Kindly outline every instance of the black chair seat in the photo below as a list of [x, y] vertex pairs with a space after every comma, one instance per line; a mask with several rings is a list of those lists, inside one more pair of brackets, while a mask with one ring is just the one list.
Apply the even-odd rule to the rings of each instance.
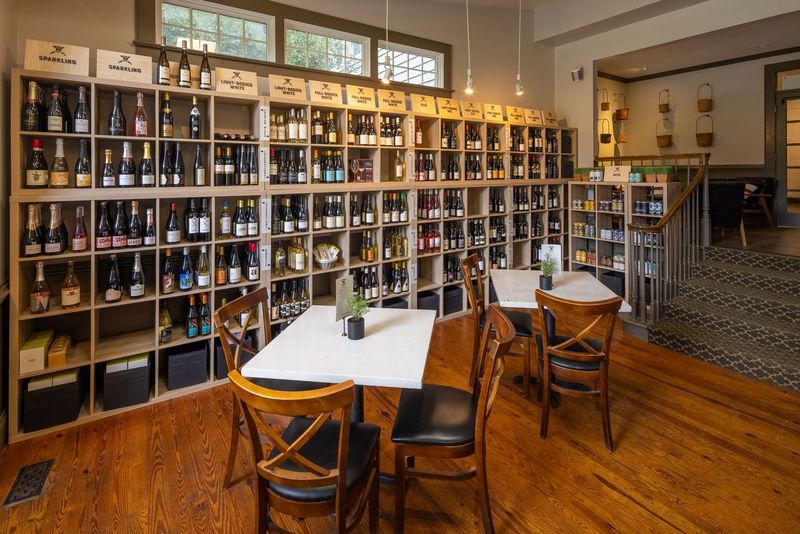
[[[558, 357], [551, 355], [550, 360], [552, 364], [563, 368], [580, 371], [595, 371], [600, 369], [601, 361], [581, 361]], [[597, 351], [601, 350], [602, 344], [599, 340], [585, 339], [583, 340]], [[537, 333], [536, 340], [539, 358], [543, 356], [543, 343], [542, 336]], [[556, 335], [550, 339], [552, 345], [557, 345], [570, 339], [565, 336]], [[575, 352], [586, 352], [580, 344], [576, 343], [567, 347], [567, 350]]]
[[429, 445], [459, 445], [473, 442], [477, 408], [477, 401], [470, 392], [443, 385], [424, 385], [422, 389], [402, 390], [391, 438], [394, 443]]
[[[378, 426], [366, 423], [351, 423], [347, 470], [347, 488], [350, 489], [363, 480], [369, 470], [371, 457], [379, 440], [380, 430]], [[327, 469], [335, 469], [337, 461], [340, 422], [329, 419], [300, 450], [301, 454], [311, 461]], [[315, 488], [304, 488], [292, 487], [270, 482], [269, 489], [283, 498], [306, 502], [316, 502], [334, 499], [336, 495], [336, 489], [334, 485]], [[313, 419], [303, 417], [293, 418], [281, 436], [288, 444], [295, 441], [313, 424]], [[299, 467], [290, 461], [280, 464], [283, 469], [305, 472], [304, 468]], [[278, 455], [277, 449], [273, 449], [268, 458], [273, 458]]]
[[[533, 333], [532, 330], [531, 315], [527, 312], [522, 312], [503, 309], [503, 312], [513, 324], [516, 332], [517, 337], [532, 337]], [[480, 328], [483, 328], [485, 320], [485, 314], [482, 314], [480, 320]]]
[[324, 383], [305, 381], [263, 378], [248, 378], [252, 383], [265, 388], [279, 391], [292, 392], [313, 390], [323, 388], [329, 385]]

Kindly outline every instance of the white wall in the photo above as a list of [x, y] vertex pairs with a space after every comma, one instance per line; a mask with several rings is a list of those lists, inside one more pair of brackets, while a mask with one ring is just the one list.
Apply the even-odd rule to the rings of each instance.
[[[592, 74], [596, 60], [693, 36], [724, 28], [794, 11], [798, 8], [798, 0], [771, 0], [767, 2], [754, 2], [750, 0], [707, 0], [707, 1], [642, 21], [638, 23], [556, 47], [554, 73], [556, 110], [560, 116], [568, 115], [570, 125], [579, 129], [578, 157], [579, 165], [586, 166], [591, 164], [596, 150], [595, 97], [595, 87]], [[570, 70], [582, 65], [587, 74], [584, 80], [576, 83], [571, 81]]]

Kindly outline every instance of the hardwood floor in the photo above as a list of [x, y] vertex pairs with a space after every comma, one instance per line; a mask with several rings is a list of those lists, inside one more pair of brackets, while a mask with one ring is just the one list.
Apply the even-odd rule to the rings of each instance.
[[[538, 438], [540, 406], [523, 398], [511, 381], [521, 362], [511, 357], [489, 424], [489, 484], [497, 532], [655, 531], [716, 532], [798, 532], [800, 510], [800, 396], [625, 336], [619, 329], [613, 346], [610, 384], [612, 425], [617, 449], [613, 454], [605, 450], [599, 417], [594, 402], [566, 399], [551, 415], [548, 439]], [[252, 532], [254, 512], [252, 477], [228, 490], [222, 489], [230, 406], [227, 385], [56, 434], [8, 446], [0, 458], [0, 491], [4, 496], [21, 466], [52, 457], [56, 459], [42, 498], [0, 511], [0, 532], [214, 532]], [[475, 480], [458, 483], [425, 481], [413, 484], [407, 497], [406, 532], [476, 532], [480, 530]], [[461, 317], [436, 326], [425, 381], [465, 386], [468, 376], [469, 320]], [[383, 426], [381, 463], [385, 471], [393, 466], [389, 434], [398, 391], [371, 388], [366, 397], [367, 419]], [[393, 487], [381, 487], [381, 532], [390, 532], [393, 509]], [[234, 475], [243, 479], [253, 469], [246, 444]], [[332, 527], [328, 520], [304, 521], [302, 529], [317, 533]], [[364, 520], [358, 532], [367, 532]]]
[[720, 234], [720, 230], [715, 230], [712, 236], [712, 244], [716, 246], [760, 252], [793, 256], [800, 256], [800, 229], [783, 227], [771, 228], [754, 226], [746, 228], [747, 247], [742, 247], [738, 231], [726, 230], [724, 237]]

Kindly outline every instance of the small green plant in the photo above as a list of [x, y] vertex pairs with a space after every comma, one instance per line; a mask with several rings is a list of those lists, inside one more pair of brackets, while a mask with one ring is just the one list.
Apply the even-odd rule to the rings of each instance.
[[349, 303], [349, 311], [352, 319], [356, 321], [360, 319], [369, 312], [370, 309], [366, 300], [362, 296], [358, 295], [351, 295]]
[[556, 260], [549, 254], [547, 254], [541, 263], [542, 276], [548, 277], [552, 277], [555, 272], [556, 268]]

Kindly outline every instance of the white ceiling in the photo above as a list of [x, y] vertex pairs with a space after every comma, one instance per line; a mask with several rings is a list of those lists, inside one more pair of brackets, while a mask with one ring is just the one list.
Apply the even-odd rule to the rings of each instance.
[[657, 46], [603, 59], [597, 62], [597, 70], [606, 73], [625, 78], [634, 78], [694, 66], [794, 47], [800, 47], [800, 10], [793, 13], [720, 30]]
[[[511, 9], [518, 9], [518, 0], [469, 0], [470, 6], [493, 7]], [[526, 10], [532, 10], [542, 5], [552, 2], [554, 0], [522, 0], [522, 7]], [[465, 5], [465, 0], [423, 0], [426, 1], [436, 3]]]

